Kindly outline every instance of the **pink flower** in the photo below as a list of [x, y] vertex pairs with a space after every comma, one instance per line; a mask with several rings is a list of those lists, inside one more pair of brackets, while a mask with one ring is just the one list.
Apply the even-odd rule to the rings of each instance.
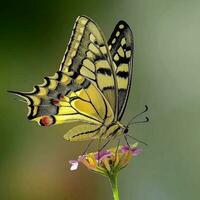
[[141, 148], [131, 147], [127, 145], [123, 145], [121, 148], [121, 151], [124, 153], [128, 151], [131, 151], [132, 155], [135, 156], [139, 155], [142, 151], [142, 149]]
[[96, 157], [96, 160], [100, 161], [107, 157], [112, 156], [112, 153], [108, 150], [104, 150], [100, 151], [98, 154], [97, 152], [95, 159]]
[[137, 143], [131, 146], [125, 145], [111, 148], [107, 150], [103, 150], [99, 152], [92, 152], [82, 156], [81, 156], [76, 160], [72, 160], [68, 162], [72, 165], [71, 166], [70, 170], [72, 170], [72, 171], [77, 169], [79, 165], [79, 163], [81, 163], [87, 167], [88, 169], [101, 174], [104, 175], [108, 176], [113, 173], [116, 173], [126, 166], [127, 166], [132, 157], [134, 157], [140, 154], [142, 150], [139, 148], [137, 148]]
[[79, 164], [78, 160], [70, 160], [69, 162], [71, 165], [70, 170], [73, 171], [77, 169]]

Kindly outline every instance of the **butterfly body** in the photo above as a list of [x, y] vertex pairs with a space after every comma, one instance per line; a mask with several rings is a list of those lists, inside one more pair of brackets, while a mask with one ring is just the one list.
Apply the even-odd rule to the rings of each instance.
[[131, 31], [129, 27], [124, 21], [120, 21], [113, 32], [110, 39], [107, 44], [100, 28], [90, 19], [84, 16], [79, 16], [76, 21], [70, 41], [61, 63], [59, 71], [52, 76], [45, 77], [43, 83], [34, 87], [32, 92], [11, 92], [23, 98], [27, 101], [29, 110], [28, 115], [28, 120], [36, 121], [39, 125], [44, 126], [73, 122], [79, 122], [74, 127], [65, 134], [65, 139], [71, 141], [77, 141], [101, 138], [107, 138], [124, 133], [126, 128], [120, 121], [123, 115], [126, 105], [129, 93], [131, 83], [132, 67], [133, 40]]
[[103, 133], [103, 138], [107, 139], [108, 138], [115, 136], [117, 136], [123, 134], [125, 129], [127, 128], [118, 121], [115, 121], [107, 127], [105, 128], [107, 128], [104, 134]]

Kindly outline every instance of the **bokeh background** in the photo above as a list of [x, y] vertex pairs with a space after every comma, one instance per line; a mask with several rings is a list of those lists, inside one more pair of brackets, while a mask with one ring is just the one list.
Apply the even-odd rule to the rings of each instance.
[[151, 120], [149, 124], [137, 125], [130, 130], [130, 134], [149, 143], [142, 155], [138, 157], [121, 173], [119, 181], [121, 196], [122, 200], [161, 200], [178, 200], [199, 199], [200, 193], [200, 160], [199, 156], [200, 146], [200, 22], [200, 1], [196, 0], [109, 0], [93, 1], [76, 0], [64, 1], [37, 0], [31, 1], [20, 0], [16, 1], [1, 1], [0, 10], [0, 106], [0, 121], [1, 125], [0, 132], [0, 199], [5, 200], [102, 200], [111, 200], [112, 196], [109, 186], [108, 180], [90, 172], [83, 167], [73, 173], [69, 171], [68, 160], [75, 158], [80, 154], [87, 143], [71, 143], [64, 141], [63, 136], [70, 126], [65, 125], [48, 128], [39, 127], [36, 123], [31, 122], [26, 119], [27, 107], [5, 91], [14, 90], [30, 91], [34, 85], [42, 82], [44, 76], [53, 74], [58, 68], [70, 36], [73, 24], [76, 17], [83, 14], [90, 16], [99, 24], [104, 31], [107, 39], [118, 20], [123, 19], [127, 21], [134, 32], [136, 49], [135, 54], [134, 78], [127, 110], [123, 121], [125, 122], [132, 116], [142, 110], [146, 103], [150, 108], [148, 115]]

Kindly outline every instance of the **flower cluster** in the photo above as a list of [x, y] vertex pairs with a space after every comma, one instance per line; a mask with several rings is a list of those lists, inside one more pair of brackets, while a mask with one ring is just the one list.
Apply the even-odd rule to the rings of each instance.
[[131, 158], [140, 154], [141, 150], [140, 148], [137, 148], [137, 143], [134, 144], [130, 146], [126, 145], [124, 145], [120, 146], [111, 148], [107, 150], [103, 150], [99, 152], [92, 152], [85, 155], [79, 156], [78, 160], [73, 160], [69, 161], [71, 165], [70, 171], [71, 170], [76, 170], [78, 167], [80, 162], [81, 163], [87, 167], [88, 169], [103, 175], [108, 176], [113, 175], [111, 174], [116, 174], [123, 168], [127, 166]]

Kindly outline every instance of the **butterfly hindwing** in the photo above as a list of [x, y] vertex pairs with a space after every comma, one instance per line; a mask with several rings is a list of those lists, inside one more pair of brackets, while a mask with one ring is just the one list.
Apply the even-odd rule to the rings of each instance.
[[37, 121], [40, 125], [47, 126], [55, 124], [59, 124], [67, 122], [72, 122], [76, 121], [88, 123], [89, 124], [100, 125], [104, 123], [110, 123], [113, 119], [114, 115], [110, 106], [107, 101], [101, 93], [91, 81], [84, 77], [75, 73], [68, 75], [64, 73], [59, 71], [54, 76], [45, 78], [45, 82], [41, 85], [35, 86], [34, 91], [28, 93], [16, 92], [12, 92], [24, 98], [28, 102], [28, 106], [29, 110], [28, 117], [30, 120]]
[[91, 139], [96, 139], [100, 136], [106, 131], [106, 127], [103, 125], [85, 124], [80, 125], [76, 126], [66, 133], [64, 136], [65, 139], [71, 141], [81, 141]]
[[108, 42], [109, 49], [112, 57], [115, 69], [117, 83], [118, 89], [118, 108], [117, 119], [119, 120], [122, 118], [127, 102], [129, 94], [131, 84], [132, 74], [132, 68], [133, 62], [132, 64], [133, 54], [133, 44], [133, 37], [132, 32], [130, 28], [127, 23], [123, 21], [119, 21], [114, 30]]
[[110, 104], [114, 113], [116, 112], [117, 108], [117, 97], [116, 80], [112, 60], [110, 53], [108, 49], [107, 43], [104, 38], [103, 34], [99, 27], [90, 19], [84, 16], [78, 17], [74, 26], [71, 38], [61, 64], [60, 70], [66, 73], [73, 71], [78, 73], [82, 75], [90, 80], [99, 88]]

